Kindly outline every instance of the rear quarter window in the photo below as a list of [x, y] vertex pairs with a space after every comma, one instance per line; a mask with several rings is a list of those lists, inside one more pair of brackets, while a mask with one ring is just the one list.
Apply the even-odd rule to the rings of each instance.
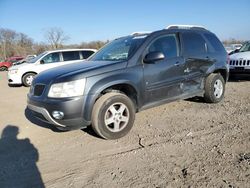
[[206, 33], [208, 34], [204, 34], [205, 38], [208, 40], [211, 45], [212, 46], [208, 48], [209, 52], [223, 52], [225, 51], [224, 47], [218, 38], [213, 34], [212, 34]]
[[62, 52], [63, 58], [64, 61], [79, 60], [80, 60], [80, 58], [79, 51], [71, 51], [67, 52]]
[[205, 39], [199, 34], [197, 33], [185, 32], [187, 33], [182, 33], [182, 39], [184, 51], [184, 54], [188, 56], [195, 56], [206, 53], [206, 43]]
[[86, 59], [90, 57], [94, 52], [93, 51], [89, 51], [85, 50], [87, 51], [81, 51], [83, 59]]

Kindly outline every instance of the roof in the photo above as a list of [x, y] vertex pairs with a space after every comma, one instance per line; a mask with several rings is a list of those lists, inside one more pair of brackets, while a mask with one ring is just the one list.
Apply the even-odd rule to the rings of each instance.
[[165, 28], [168, 29], [196, 29], [203, 30], [207, 30], [204, 26], [194, 25], [181, 25], [175, 24], [177, 25], [170, 25]]
[[46, 52], [61, 52], [74, 51], [92, 51], [96, 52], [98, 50], [94, 49], [90, 49], [84, 48], [82, 49], [63, 49], [49, 50]]

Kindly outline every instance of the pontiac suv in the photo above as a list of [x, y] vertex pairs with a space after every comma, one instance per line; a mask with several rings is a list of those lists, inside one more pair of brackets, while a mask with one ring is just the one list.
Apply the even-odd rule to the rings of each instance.
[[76, 63], [69, 66], [63, 66], [43, 72], [36, 77], [32, 83], [28, 97], [28, 103], [27, 108], [33, 112], [34, 116], [55, 126], [59, 129], [64, 130], [80, 129], [91, 125], [95, 132], [100, 136], [106, 139], [116, 139], [125, 136], [131, 129], [134, 123], [136, 113], [145, 109], [180, 99], [185, 99], [197, 96], [202, 96], [206, 102], [215, 103], [220, 102], [223, 98], [229, 70], [227, 62], [227, 54], [223, 46], [216, 36], [205, 28], [196, 26], [188, 26], [172, 25], [165, 29], [149, 33], [144, 33], [136, 32], [131, 35], [119, 38], [111, 42], [105, 46], [88, 60], [88, 63]]

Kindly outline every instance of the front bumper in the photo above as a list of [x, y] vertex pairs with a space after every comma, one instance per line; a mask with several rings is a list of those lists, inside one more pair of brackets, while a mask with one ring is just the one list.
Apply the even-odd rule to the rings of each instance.
[[245, 66], [241, 67], [236, 67], [230, 66], [230, 73], [233, 74], [250, 74], [250, 66], [249, 66], [243, 67]]
[[8, 83], [11, 85], [21, 85], [22, 83], [22, 79], [20, 75], [16, 74], [12, 74], [8, 73]]
[[[63, 99], [53, 99], [45, 98], [47, 99], [42, 99], [38, 97], [30, 96], [32, 95], [28, 94], [27, 107], [31, 111], [34, 116], [42, 121], [46, 122], [52, 125], [61, 130], [72, 130], [86, 128], [89, 124], [90, 126], [91, 122], [84, 119], [83, 116], [84, 97], [79, 97]], [[64, 118], [60, 120], [57, 120], [53, 118], [52, 113], [54, 111], [60, 111], [64, 113]]]

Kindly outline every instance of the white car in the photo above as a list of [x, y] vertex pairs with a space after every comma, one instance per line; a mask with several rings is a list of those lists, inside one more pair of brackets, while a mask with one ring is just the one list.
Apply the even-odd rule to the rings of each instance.
[[230, 73], [250, 73], [250, 42], [246, 42], [241, 48], [238, 52], [234, 53], [233, 54], [229, 56], [230, 62], [229, 61], [230, 69]]
[[9, 85], [22, 85], [29, 87], [31, 84], [35, 75], [45, 70], [63, 65], [82, 61], [86, 59], [97, 51], [96, 49], [63, 49], [65, 50], [61, 50], [47, 51], [41, 54], [27, 62], [19, 65], [13, 66], [9, 68], [8, 75], [8, 79]]

